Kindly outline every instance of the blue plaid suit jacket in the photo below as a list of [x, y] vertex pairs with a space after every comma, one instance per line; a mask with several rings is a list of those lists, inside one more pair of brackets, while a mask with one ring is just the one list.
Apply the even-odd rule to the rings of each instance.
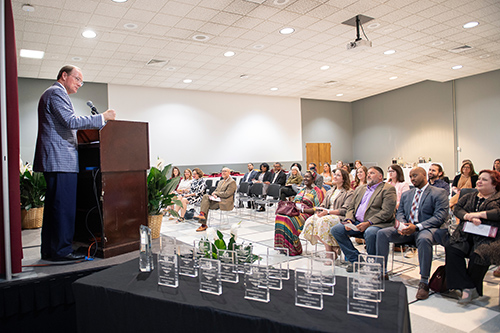
[[38, 134], [35, 153], [34, 164], [34, 171], [41, 172], [78, 172], [78, 145], [76, 135], [77, 130], [82, 129], [102, 128], [103, 120], [102, 115], [84, 116], [79, 116], [75, 115], [72, 103], [66, 90], [60, 83], [56, 82], [43, 93], [40, 99], [38, 107]]

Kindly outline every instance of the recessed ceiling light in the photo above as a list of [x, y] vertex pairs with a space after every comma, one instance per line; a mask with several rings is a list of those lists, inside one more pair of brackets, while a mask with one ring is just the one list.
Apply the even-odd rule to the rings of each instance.
[[397, 76], [392, 76], [394, 77], [390, 77], [389, 80], [394, 80], [398, 78]]
[[22, 10], [28, 12], [33, 12], [35, 11], [35, 7], [31, 6], [33, 5], [28, 4], [24, 4], [22, 7]]
[[335, 95], [338, 97], [340, 97], [344, 95], [343, 93], [340, 93]]
[[235, 55], [235, 52], [231, 51], [228, 51], [224, 53], [224, 56], [227, 57], [231, 57]]
[[375, 69], [382, 69], [388, 67], [385, 65], [379, 65], [375, 67], [373, 68]]
[[368, 24], [367, 28], [372, 29], [378, 28], [380, 25], [380, 23], [373, 23], [369, 25]]
[[166, 70], [169, 71], [175, 71], [176, 69], [176, 67], [175, 67], [169, 66], [171, 67], [166, 67]]
[[470, 28], [476, 27], [479, 23], [475, 21], [470, 21], [472, 22], [469, 22], [463, 25], [463, 28], [467, 29]]
[[256, 49], [260, 49], [264, 48], [264, 45], [260, 44], [256, 44], [258, 45], [254, 45], [253, 48]]
[[456, 65], [451, 68], [454, 69], [454, 70], [463, 68], [463, 66], [461, 65]]
[[209, 36], [201, 34], [197, 34], [192, 37], [193, 40], [200, 41], [205, 41], [209, 39]]
[[438, 41], [436, 41], [432, 43], [432, 46], [438, 46], [444, 44], [444, 42], [440, 40]]
[[138, 25], [134, 23], [126, 23], [125, 25], [124, 23], [124, 28], [131, 30], [139, 28], [138, 27]]
[[280, 30], [280, 33], [284, 35], [292, 34], [295, 30], [294, 28], [284, 28]]
[[484, 59], [490, 57], [490, 54], [485, 54], [483, 55], [482, 55], [478, 58]]
[[240, 75], [241, 80], [242, 79], [246, 79], [249, 78], [249, 75], [245, 74], [244, 74]]
[[388, 50], [383, 53], [386, 55], [391, 55], [397, 52], [394, 50]]
[[114, 2], [121, 3], [123, 3], [129, 0], [111, 0]]
[[291, 1], [289, 0], [274, 0], [274, 4], [277, 5], [284, 5], [289, 3]]
[[83, 37], [91, 39], [91, 38], [95, 38], [97, 34], [92, 30], [86, 30], [82, 32], [82, 35]]
[[191, 83], [194, 81], [191, 79], [184, 79], [183, 82], [186, 83]]
[[322, 66], [319, 68], [322, 70], [326, 70], [330, 68], [330, 66], [326, 65]]
[[44, 51], [30, 50], [25, 49], [21, 49], [20, 52], [20, 56], [25, 58], [42, 59], [44, 56]]
[[80, 61], [83, 59], [80, 57], [77, 56], [70, 58], [74, 61]]
[[276, 87], [274, 87], [269, 89], [272, 91], [276, 91], [279, 89]]

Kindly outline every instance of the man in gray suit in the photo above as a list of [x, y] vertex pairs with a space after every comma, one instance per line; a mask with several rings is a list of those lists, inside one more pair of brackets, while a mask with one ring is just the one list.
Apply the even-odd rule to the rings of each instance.
[[397, 243], [406, 243], [414, 241], [417, 245], [421, 277], [417, 293], [416, 298], [420, 300], [427, 299], [429, 295], [428, 281], [430, 274], [433, 253], [432, 248], [433, 244], [443, 244], [447, 231], [446, 229], [439, 229], [446, 219], [448, 215], [449, 207], [448, 194], [444, 189], [428, 185], [426, 175], [426, 171], [420, 167], [410, 170], [410, 179], [415, 188], [405, 192], [401, 195], [400, 205], [395, 216], [397, 221], [395, 227], [386, 228], [377, 232], [377, 255], [384, 256], [386, 265], [389, 248], [389, 242]]
[[58, 261], [63, 260], [83, 260], [84, 256], [73, 253], [72, 244], [75, 229], [76, 199], [78, 164], [78, 149], [76, 133], [79, 129], [101, 128], [106, 121], [115, 119], [116, 114], [114, 110], [108, 110], [100, 115], [86, 116], [76, 116], [69, 95], [75, 93], [83, 84], [83, 76], [81, 70], [75, 66], [67, 65], [59, 71], [56, 82], [44, 92], [40, 99], [38, 107], [38, 134], [34, 162], [34, 171], [43, 172], [47, 185], [45, 200], [42, 232], [41, 253], [42, 259]]

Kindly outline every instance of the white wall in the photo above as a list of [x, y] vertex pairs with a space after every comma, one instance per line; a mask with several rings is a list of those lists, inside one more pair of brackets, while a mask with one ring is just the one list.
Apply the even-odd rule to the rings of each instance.
[[335, 163], [339, 159], [346, 162], [353, 162], [352, 147], [352, 141], [353, 137], [351, 103], [318, 100], [302, 99], [301, 103], [302, 115], [303, 159], [303, 166], [305, 166], [306, 160], [306, 152], [305, 143], [331, 143], [331, 151], [332, 163]]
[[377, 162], [385, 171], [391, 163], [391, 158], [401, 156], [405, 162], [417, 162], [419, 156], [430, 158], [434, 161], [443, 163], [445, 172], [449, 175], [454, 175], [453, 111], [452, 106], [452, 82], [442, 83], [427, 81], [351, 103], [352, 104], [353, 116], [353, 157], [360, 160]]
[[117, 119], [149, 122], [150, 150], [151, 163], [159, 156], [168, 162], [177, 165], [199, 165], [245, 163], [252, 161], [291, 161], [302, 160], [302, 149], [300, 99], [194, 91], [114, 85], [108, 85], [110, 108], [117, 110]]
[[500, 158], [500, 70], [473, 76], [461, 79], [456, 81], [457, 107], [457, 124], [459, 136], [458, 144], [462, 149], [459, 155], [459, 160], [467, 159], [471, 159], [477, 172], [483, 169], [491, 169], [495, 159]]

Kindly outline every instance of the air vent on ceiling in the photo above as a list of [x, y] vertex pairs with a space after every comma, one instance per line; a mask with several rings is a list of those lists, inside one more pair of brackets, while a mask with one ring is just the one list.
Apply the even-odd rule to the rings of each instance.
[[467, 45], [462, 45], [464, 46], [460, 46], [449, 50], [447, 51], [454, 53], [459, 53], [472, 49], [472, 47]]
[[150, 59], [147, 63], [146, 65], [148, 66], [157, 67], [162, 67], [166, 65], [169, 61], [167, 60], [154, 59]]

